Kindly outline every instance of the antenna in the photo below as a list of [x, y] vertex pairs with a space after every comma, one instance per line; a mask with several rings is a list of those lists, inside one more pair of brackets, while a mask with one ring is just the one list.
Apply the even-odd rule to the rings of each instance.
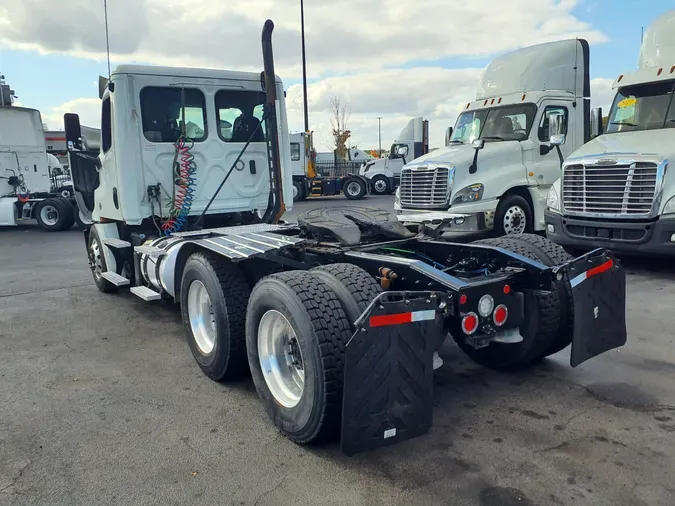
[[111, 75], [110, 60], [109, 37], [108, 23], [107, 6], [107, 0], [103, 0], [104, 6], [105, 27], [106, 43], [107, 60], [108, 74], [108, 79], [110, 80]]

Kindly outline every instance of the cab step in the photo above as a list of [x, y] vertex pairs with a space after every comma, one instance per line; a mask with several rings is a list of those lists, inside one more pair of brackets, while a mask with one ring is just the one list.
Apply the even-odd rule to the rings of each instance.
[[130, 289], [131, 293], [132, 293], [147, 302], [153, 301], [161, 299], [161, 294], [145, 286], [135, 286]]
[[102, 240], [103, 244], [112, 248], [119, 249], [123, 249], [131, 247], [131, 243], [117, 238], [104, 238]]
[[141, 245], [134, 248], [134, 252], [147, 255], [153, 258], [158, 258], [166, 254], [166, 252], [164, 249], [146, 245]]
[[125, 286], [130, 284], [130, 280], [114, 272], [106, 271], [101, 274], [101, 277], [114, 285], [118, 287]]

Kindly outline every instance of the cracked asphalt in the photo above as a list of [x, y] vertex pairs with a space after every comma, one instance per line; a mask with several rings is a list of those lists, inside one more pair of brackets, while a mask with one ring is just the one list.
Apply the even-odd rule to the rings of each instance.
[[[279, 435], [267, 419], [250, 381], [218, 385], [201, 374], [185, 343], [178, 310], [170, 304], [148, 304], [130, 295], [99, 294], [90, 277], [80, 231], [47, 234], [32, 226], [0, 230], [0, 504], [5, 505], [182, 505], [389, 504], [524, 505], [675, 505], [675, 282], [675, 267], [653, 260], [627, 260], [629, 344], [571, 370], [567, 350], [529, 371], [515, 374], [496, 373], [473, 364], [454, 345], [446, 344], [441, 353], [446, 365], [436, 372], [434, 420], [430, 434], [386, 449], [350, 458], [341, 455], [337, 444], [308, 448], [295, 445]], [[300, 208], [322, 205], [353, 205], [342, 199], [303, 203]], [[391, 198], [372, 198], [360, 204], [391, 208]]]

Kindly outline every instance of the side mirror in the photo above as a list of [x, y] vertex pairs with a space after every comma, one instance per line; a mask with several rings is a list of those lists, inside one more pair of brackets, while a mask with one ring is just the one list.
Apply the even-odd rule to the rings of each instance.
[[448, 127], [446, 131], [445, 140], [445, 146], [449, 146], [453, 131], [453, 127]]
[[83, 151], [84, 149], [79, 117], [76, 113], [66, 113], [64, 116], [64, 125], [66, 140], [67, 151]]
[[595, 108], [591, 110], [590, 120], [591, 138], [595, 138], [603, 133], [602, 114], [602, 108]]
[[484, 139], [477, 139], [472, 142], [472, 147], [476, 150], [480, 150], [484, 148], [485, 143]]
[[566, 139], [566, 136], [564, 132], [564, 115], [557, 113], [553, 113], [548, 116], [549, 126], [549, 141], [552, 146], [559, 146], [565, 143]]

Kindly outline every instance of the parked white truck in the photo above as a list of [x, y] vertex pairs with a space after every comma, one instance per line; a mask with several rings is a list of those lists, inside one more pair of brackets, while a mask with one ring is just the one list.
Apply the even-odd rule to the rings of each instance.
[[60, 166], [57, 160], [47, 153], [40, 112], [32, 109], [8, 105], [0, 107], [0, 226], [15, 226], [23, 221], [36, 219], [41, 228], [50, 231], [70, 229], [76, 220], [76, 211], [71, 201], [55, 193], [54, 182], [50, 172], [52, 167]]
[[372, 192], [377, 195], [391, 194], [399, 185], [401, 172], [404, 165], [426, 154], [429, 150], [428, 121], [419, 116], [410, 120], [393, 143], [387, 156], [382, 158], [367, 161], [360, 167], [360, 173], [368, 182]]
[[561, 155], [549, 140], [549, 125], [552, 115], [561, 122], [567, 141], [562, 147], [562, 156], [567, 156], [590, 139], [590, 103], [589, 46], [585, 40], [574, 39], [552, 42], [523, 48], [496, 58], [487, 67], [479, 83], [475, 101], [467, 103], [447, 137], [447, 146], [414, 160], [402, 169], [400, 186], [396, 193], [395, 208], [407, 220], [446, 219], [455, 216], [452, 228], [465, 231], [494, 230], [498, 235], [513, 234], [543, 230], [546, 197], [550, 187], [560, 175]]
[[675, 254], [675, 176], [667, 170], [675, 155], [675, 9], [659, 16], [645, 32], [640, 53], [638, 70], [622, 73], [613, 84], [616, 93], [608, 118], [606, 132], [572, 153], [563, 166], [562, 178], [555, 182], [548, 195], [545, 217], [548, 238], [571, 250], [586, 250], [598, 247], [606, 247], [617, 251], [629, 253]]

